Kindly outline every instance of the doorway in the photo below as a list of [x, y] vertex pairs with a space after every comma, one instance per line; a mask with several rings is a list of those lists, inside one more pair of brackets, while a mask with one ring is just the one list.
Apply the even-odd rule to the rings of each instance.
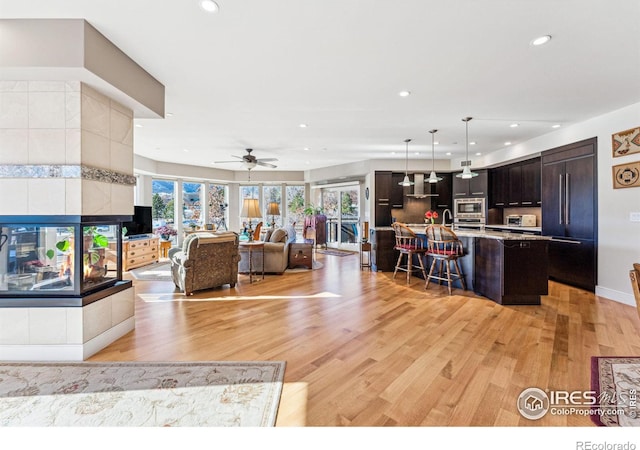
[[357, 251], [359, 239], [359, 185], [330, 188], [326, 188], [322, 190], [322, 206], [327, 217], [327, 245], [336, 248]]

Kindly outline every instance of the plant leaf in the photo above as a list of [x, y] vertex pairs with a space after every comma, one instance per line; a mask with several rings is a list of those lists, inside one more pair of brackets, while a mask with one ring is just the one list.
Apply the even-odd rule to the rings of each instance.
[[55, 253], [53, 249], [49, 249], [48, 251], [47, 249], [46, 255], [49, 259], [53, 259], [53, 258], [55, 255]]
[[57, 247], [60, 251], [64, 252], [68, 250], [70, 246], [70, 244], [68, 240], [64, 240], [56, 243], [56, 249]]
[[96, 234], [95, 236], [94, 234], [93, 240], [94, 244], [99, 247], [107, 247], [108, 245], [108, 240], [105, 236], [100, 234]]

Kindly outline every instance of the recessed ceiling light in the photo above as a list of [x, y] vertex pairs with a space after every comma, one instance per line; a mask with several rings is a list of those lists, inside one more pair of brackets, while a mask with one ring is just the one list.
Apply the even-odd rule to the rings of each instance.
[[144, 126], [140, 124], [136, 124], [135, 127], [140, 128], [142, 128]]
[[300, 123], [299, 126], [301, 128], [307, 128], [308, 126], [308, 124], [304, 123]]
[[183, 148], [183, 152], [189, 152], [189, 150], [185, 148], [184, 150]]
[[474, 141], [472, 141], [468, 144], [471, 145], [476, 145], [476, 142]]
[[218, 12], [219, 8], [218, 4], [215, 1], [211, 0], [200, 0], [200, 5], [203, 10], [210, 13], [214, 13]]
[[415, 155], [419, 155], [420, 153], [419, 152], [415, 152]]
[[396, 155], [396, 152], [391, 152], [391, 155]]
[[552, 128], [559, 128], [562, 126], [559, 124], [556, 124], [552, 125]]
[[514, 128], [519, 126], [519, 123], [513, 123], [509, 125], [511, 126], [509, 127]]
[[475, 153], [476, 156], [480, 156], [483, 154], [480, 152]]
[[534, 39], [534, 40], [531, 41], [531, 45], [535, 46], [539, 46], [547, 43], [551, 40], [551, 36], [549, 35], [545, 35]]
[[306, 147], [302, 150], [307, 151], [309, 151], [309, 149], [310, 148]]
[[450, 152], [447, 152], [446, 155], [449, 156], [453, 153]]
[[411, 93], [411, 92], [407, 90], [403, 90], [398, 93], [399, 96], [404, 97], [408, 97]]
[[434, 144], [435, 145], [439, 145], [439, 141], [435, 141]]
[[173, 115], [173, 113], [168, 112], [164, 115], [166, 115], [166, 117], [172, 117]]
[[509, 141], [505, 142], [504, 141], [504, 145], [509, 146], [507, 145], [511, 145], [511, 142]]
[[309, 161], [304, 162], [308, 165], [309, 163], [310, 165], [310, 161]]

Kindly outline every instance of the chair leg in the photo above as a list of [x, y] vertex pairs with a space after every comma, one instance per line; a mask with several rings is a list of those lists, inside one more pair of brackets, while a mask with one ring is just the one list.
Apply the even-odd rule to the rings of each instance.
[[455, 259], [454, 262], [457, 273], [459, 278], [461, 282], [462, 289], [465, 290], [466, 290], [466, 285], [464, 277], [461, 270], [457, 259]]
[[450, 261], [448, 260], [446, 260], [446, 265], [447, 283], [449, 295], [452, 295], [451, 285], [452, 279], [451, 281], [450, 265]]
[[407, 255], [407, 266], [406, 264], [407, 270], [407, 281], [406, 279], [407, 284], [410, 284], [411, 273], [413, 269], [413, 262], [412, 257], [413, 259], [413, 255], [410, 251]]
[[423, 262], [423, 255], [421, 254], [417, 254], [418, 259], [420, 267], [421, 270], [424, 278], [426, 279], [427, 277], [425, 269]]
[[425, 289], [427, 289], [429, 285], [430, 280], [434, 271], [436, 265], [438, 261], [436, 258], [433, 258], [433, 259], [427, 279], [425, 285]]
[[394, 272], [392, 279], [395, 279], [396, 274], [400, 265], [403, 253], [400, 253], [397, 261], [396, 264]]

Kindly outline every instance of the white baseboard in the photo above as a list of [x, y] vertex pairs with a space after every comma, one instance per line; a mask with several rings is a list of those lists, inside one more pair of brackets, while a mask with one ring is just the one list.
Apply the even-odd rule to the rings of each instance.
[[0, 345], [0, 361], [83, 361], [134, 329], [135, 327], [135, 318], [131, 317], [122, 322], [83, 344], [22, 345], [24, 344], [10, 345]]
[[83, 354], [84, 360], [88, 358], [123, 336], [135, 328], [135, 317], [131, 317], [109, 329], [85, 343], [83, 347]]
[[636, 303], [633, 295], [629, 294], [619, 291], [599, 286], [596, 286], [595, 294], [598, 296], [613, 300], [621, 303], [635, 307]]

